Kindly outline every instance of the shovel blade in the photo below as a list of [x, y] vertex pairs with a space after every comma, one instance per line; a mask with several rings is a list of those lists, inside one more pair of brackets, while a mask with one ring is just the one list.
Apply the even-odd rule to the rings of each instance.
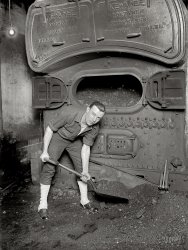
[[101, 197], [112, 200], [125, 201], [127, 202], [129, 198], [128, 197], [128, 191], [125, 186], [122, 183], [111, 181], [102, 180], [96, 183], [95, 184], [91, 181], [87, 182], [89, 183], [92, 190], [95, 194]]

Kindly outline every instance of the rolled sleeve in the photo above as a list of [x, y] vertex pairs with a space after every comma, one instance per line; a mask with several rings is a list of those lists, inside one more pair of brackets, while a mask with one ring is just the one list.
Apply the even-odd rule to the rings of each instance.
[[83, 144], [90, 146], [93, 146], [95, 140], [98, 134], [99, 130], [99, 126], [97, 125], [95, 126], [94, 127], [93, 125], [92, 130], [89, 131], [84, 135], [83, 140]]

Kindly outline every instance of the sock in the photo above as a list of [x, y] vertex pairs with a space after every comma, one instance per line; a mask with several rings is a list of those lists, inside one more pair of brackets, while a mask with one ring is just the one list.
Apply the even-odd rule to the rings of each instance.
[[88, 204], [86, 203], [90, 202], [88, 198], [88, 191], [87, 184], [81, 181], [77, 181], [79, 187], [80, 193], [80, 203], [83, 205]]
[[41, 209], [46, 209], [48, 208], [47, 199], [50, 188], [50, 185], [46, 185], [40, 184], [40, 205], [39, 203], [38, 211]]

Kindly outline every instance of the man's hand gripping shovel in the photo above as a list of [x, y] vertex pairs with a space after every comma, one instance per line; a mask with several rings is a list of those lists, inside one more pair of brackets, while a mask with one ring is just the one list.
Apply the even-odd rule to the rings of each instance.
[[47, 159], [45, 160], [53, 165], [58, 166], [59, 166], [72, 173], [79, 177], [80, 177], [80, 178], [82, 181], [87, 183], [90, 179], [89, 177], [78, 172], [65, 166], [61, 164], [57, 161], [55, 161], [51, 159]]

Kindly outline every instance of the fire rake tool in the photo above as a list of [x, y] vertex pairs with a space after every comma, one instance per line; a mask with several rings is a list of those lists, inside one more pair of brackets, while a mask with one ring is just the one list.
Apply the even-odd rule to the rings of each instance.
[[164, 169], [161, 173], [159, 187], [158, 186], [159, 190], [165, 191], [168, 191], [169, 186], [168, 183], [169, 172], [168, 167], [168, 161], [166, 160], [165, 162]]

